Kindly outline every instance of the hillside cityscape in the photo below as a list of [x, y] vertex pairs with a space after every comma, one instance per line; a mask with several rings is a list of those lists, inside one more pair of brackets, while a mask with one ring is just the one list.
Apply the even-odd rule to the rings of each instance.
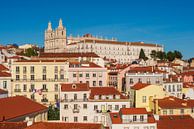
[[163, 44], [139, 42], [120, 41], [115, 38], [109, 39], [87, 33], [82, 36], [67, 36], [66, 28], [63, 24], [62, 19], [59, 19], [58, 25], [55, 29], [49, 21], [44, 34], [44, 47], [40, 47], [31, 43], [22, 45], [14, 44], [5, 45], [1, 44], [0, 49], [0, 128], [3, 129], [90, 129], [185, 129], [194, 129], [194, 58], [184, 59], [182, 53], [177, 50], [165, 51], [165, 47]]

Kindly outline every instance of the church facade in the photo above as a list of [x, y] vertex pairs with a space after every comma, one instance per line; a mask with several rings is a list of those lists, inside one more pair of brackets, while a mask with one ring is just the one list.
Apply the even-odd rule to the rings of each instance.
[[62, 21], [60, 18], [58, 27], [54, 30], [52, 28], [51, 22], [48, 23], [48, 27], [45, 31], [45, 35], [44, 46], [45, 47], [44, 50], [45, 53], [63, 53], [65, 51], [67, 42], [66, 33], [66, 28], [63, 27]]

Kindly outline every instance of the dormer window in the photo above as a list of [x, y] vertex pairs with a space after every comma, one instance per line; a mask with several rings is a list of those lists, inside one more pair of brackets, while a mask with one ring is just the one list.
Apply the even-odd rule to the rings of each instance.
[[73, 84], [72, 87], [72, 89], [76, 89], [76, 84]]
[[99, 95], [99, 99], [102, 99], [102, 95]]

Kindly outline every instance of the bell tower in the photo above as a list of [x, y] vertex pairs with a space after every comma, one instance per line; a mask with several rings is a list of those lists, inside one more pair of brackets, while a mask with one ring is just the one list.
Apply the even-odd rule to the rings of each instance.
[[65, 51], [67, 42], [66, 37], [66, 29], [67, 28], [63, 27], [62, 19], [60, 19], [59, 22], [59, 24], [55, 31], [51, 29], [53, 28], [52, 27], [51, 22], [48, 23], [48, 27], [45, 31], [45, 36], [44, 45], [45, 49], [44, 47], [44, 52], [49, 53], [61, 53]]

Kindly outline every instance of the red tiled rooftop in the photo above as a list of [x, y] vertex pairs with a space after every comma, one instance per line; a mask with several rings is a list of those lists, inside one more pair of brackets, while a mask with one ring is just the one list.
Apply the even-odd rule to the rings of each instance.
[[140, 46], [155, 47], [161, 47], [161, 45], [153, 44], [146, 43], [140, 42], [125, 42], [117, 41], [103, 40], [96, 40], [98, 39], [94, 40], [88, 39], [84, 39], [83, 42], [95, 43], [110, 44], [126, 45], [136, 46]]
[[0, 71], [0, 77], [11, 77], [11, 73], [5, 72]]
[[119, 113], [110, 113], [111, 122], [114, 124], [122, 124], [122, 120]]
[[70, 69], [71, 68], [102, 68], [102, 67], [92, 62], [69, 62]]
[[96, 58], [100, 57], [96, 54], [91, 52], [89, 53], [40, 53], [40, 56], [38, 57], [43, 58], [71, 58], [86, 57], [92, 57]]
[[27, 123], [25, 122], [0, 122], [0, 129], [23, 129], [27, 127]]
[[160, 120], [158, 121], [157, 122], [157, 128], [160, 129], [194, 129], [194, 119], [189, 115], [171, 115], [167, 116], [160, 116]]
[[158, 99], [158, 106], [164, 109], [168, 109], [183, 108], [189, 108], [194, 107], [194, 100], [185, 100], [171, 96], [170, 97], [166, 97], [162, 99]]
[[126, 97], [119, 92], [118, 90], [113, 87], [90, 87], [91, 90], [90, 99], [94, 99], [94, 96], [97, 95], [120, 95], [120, 98], [123, 99], [127, 99], [127, 97]]
[[26, 128], [24, 129], [102, 129], [102, 125], [101, 124], [93, 123], [63, 123], [57, 122], [59, 123], [55, 122], [40, 122], [33, 124], [33, 125]]
[[136, 83], [135, 85], [131, 87], [131, 88], [135, 90], [139, 90], [151, 85], [152, 84], [142, 83]]
[[144, 108], [121, 108], [120, 111], [122, 115], [126, 115], [137, 114], [148, 114], [147, 110]]
[[0, 71], [8, 71], [9, 69], [2, 64], [0, 64]]
[[194, 84], [190, 83], [183, 83], [183, 88], [194, 88]]
[[61, 91], [66, 92], [81, 91], [89, 91], [89, 87], [87, 83], [68, 83], [70, 84], [67, 83], [65, 84], [61, 84]]
[[40, 104], [29, 99], [22, 96], [15, 96], [17, 97], [12, 97], [4, 98], [0, 99], [0, 120], [1, 122], [4, 116], [6, 122], [6, 120], [8, 120], [19, 117], [21, 117], [21, 116], [30, 114], [47, 110], [47, 107], [44, 106]]
[[18, 62], [66, 62], [68, 60], [17, 60], [19, 61], [15, 61]]

